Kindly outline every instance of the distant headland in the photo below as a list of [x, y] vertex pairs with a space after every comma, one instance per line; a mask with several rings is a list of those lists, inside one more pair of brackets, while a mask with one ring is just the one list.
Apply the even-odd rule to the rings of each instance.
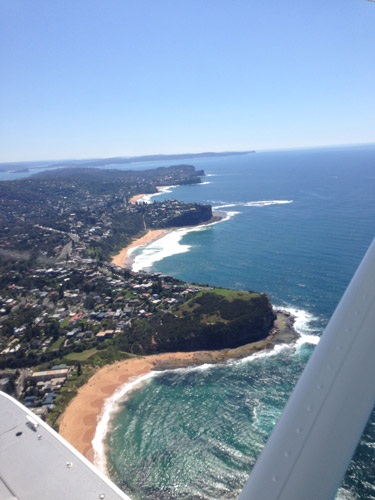
[[78, 167], [101, 167], [111, 165], [122, 165], [145, 162], [180, 160], [219, 157], [246, 155], [255, 153], [255, 150], [247, 151], [210, 152], [197, 153], [144, 155], [140, 156], [122, 157], [97, 158], [80, 160], [74, 159], [62, 160], [19, 162], [4, 162], [0, 163], [0, 172], [8, 172], [17, 173], [26, 172], [30, 170], [42, 168], [54, 168], [69, 167], [73, 168]]

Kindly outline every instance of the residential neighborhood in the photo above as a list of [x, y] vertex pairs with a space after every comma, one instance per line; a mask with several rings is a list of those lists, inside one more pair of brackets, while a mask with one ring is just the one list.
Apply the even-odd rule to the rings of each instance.
[[[156, 186], [200, 182], [200, 173], [194, 167], [184, 165], [143, 171], [125, 171], [77, 168], [56, 170], [17, 181], [0, 182], [0, 364], [0, 387], [16, 396], [43, 417], [53, 410], [60, 391], [66, 389], [66, 383], [78, 377], [80, 383], [88, 368], [138, 353], [143, 349], [141, 345], [119, 345], [119, 339], [125, 337], [137, 321], [150, 319], [156, 314], [166, 314], [188, 297], [197, 293], [200, 289], [174, 279], [153, 274], [137, 273], [110, 264], [111, 256], [130, 243], [132, 239], [152, 228], [167, 228], [200, 223], [212, 218], [211, 207], [170, 200], [147, 204], [134, 204], [129, 201], [137, 193], [157, 193]], [[53, 371], [62, 369], [61, 374]]]
[[86, 360], [107, 347], [119, 336], [126, 336], [133, 323], [142, 318], [149, 318], [156, 313], [168, 313], [177, 305], [196, 294], [204, 287], [190, 285], [170, 277], [155, 274], [137, 273], [108, 264], [99, 264], [93, 259], [83, 259], [79, 262], [75, 259], [47, 267], [28, 268], [25, 273], [21, 269], [8, 271], [9, 284], [2, 288], [0, 296], [0, 368], [14, 370], [46, 363], [51, 365], [51, 369], [32, 373], [19, 393], [23, 395], [25, 403], [43, 416], [53, 409], [56, 394], [64, 385], [71, 371], [71, 367], [56, 367], [53, 360], [71, 356], [71, 365], [75, 365], [74, 353], [86, 353]]

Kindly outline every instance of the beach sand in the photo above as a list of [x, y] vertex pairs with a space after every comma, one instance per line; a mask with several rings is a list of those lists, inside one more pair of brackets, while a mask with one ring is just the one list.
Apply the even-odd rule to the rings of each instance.
[[119, 387], [128, 382], [148, 373], [160, 363], [171, 363], [183, 366], [191, 360], [194, 353], [175, 353], [133, 358], [108, 365], [98, 370], [85, 385], [79, 388], [77, 395], [69, 404], [59, 422], [59, 433], [89, 460], [93, 462], [94, 455], [91, 443], [94, 437], [98, 420], [102, 412], [105, 400], [112, 395]]
[[139, 195], [134, 195], [134, 196], [130, 198], [129, 203], [132, 204], [136, 204], [138, 200], [139, 200], [145, 196], [147, 195], [144, 194], [137, 194]]
[[[122, 268], [126, 268], [128, 263], [127, 264], [128, 253], [130, 249], [140, 246], [144, 245], [160, 238], [166, 234], [170, 230], [166, 229], [157, 229], [153, 230], [150, 230], [143, 236], [135, 240], [130, 244], [126, 247], [122, 249], [119, 253], [112, 258], [111, 263]], [[223, 219], [223, 214], [219, 212], [215, 212], [212, 220], [206, 222], [198, 225], [205, 225]], [[128, 201], [132, 204], [136, 204], [138, 200], [147, 195], [145, 194], [139, 194], [134, 196]], [[159, 191], [164, 188], [169, 186], [158, 186], [155, 188]]]
[[217, 351], [201, 351], [152, 355], [132, 358], [103, 367], [94, 374], [85, 385], [80, 388], [77, 395], [70, 403], [59, 421], [59, 433], [89, 460], [93, 462], [94, 454], [92, 443], [96, 430], [97, 424], [103, 411], [105, 400], [114, 394], [117, 389], [126, 383], [148, 373], [152, 370], [160, 370], [199, 365], [206, 363], [222, 363], [229, 359], [239, 359], [271, 347], [280, 342], [290, 342], [297, 338], [291, 323], [279, 329], [275, 328], [268, 337], [263, 340], [232, 349], [225, 349]]
[[111, 263], [122, 268], [126, 267], [128, 253], [130, 249], [143, 245], [160, 238], [167, 233], [167, 229], [157, 229], [153, 230], [150, 230], [143, 236], [135, 240], [130, 244], [126, 247], [122, 249], [119, 253], [112, 258]]

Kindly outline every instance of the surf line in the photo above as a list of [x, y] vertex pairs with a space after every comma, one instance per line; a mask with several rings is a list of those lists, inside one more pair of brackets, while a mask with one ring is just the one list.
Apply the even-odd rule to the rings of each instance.
[[[108, 390], [107, 397], [103, 400], [100, 411], [95, 403], [96, 423], [91, 444], [94, 455], [94, 463], [103, 473], [108, 474], [107, 465], [108, 448], [106, 439], [111, 430], [113, 419], [117, 412], [121, 409], [120, 405], [132, 391], [153, 378], [167, 372], [179, 372], [204, 371], [219, 366], [255, 361], [261, 357], [278, 355], [283, 348], [295, 342], [297, 333], [293, 328], [293, 318], [289, 315], [290, 322], [287, 326], [274, 328], [267, 337], [261, 340], [235, 348], [209, 351], [178, 352], [144, 356], [121, 361], [112, 365], [108, 365], [96, 372], [86, 385], [82, 387], [72, 403], [71, 411], [81, 413], [82, 421], [88, 426], [88, 419], [83, 415], [87, 411], [94, 411], [94, 406], [91, 410], [82, 402], [93, 394], [101, 394], [101, 388]], [[289, 340], [285, 339], [286, 327], [289, 334]], [[66, 411], [69, 422], [69, 406]], [[109, 380], [113, 384], [110, 391]], [[80, 432], [78, 440], [82, 438], [82, 432]], [[93, 419], [90, 419], [90, 425], [93, 425]], [[86, 388], [87, 394], [83, 394]]]
[[135, 245], [127, 252], [127, 258], [126, 265], [135, 272], [143, 271], [150, 271], [154, 263], [171, 256], [188, 252], [192, 247], [191, 245], [183, 244], [182, 240], [187, 234], [197, 232], [204, 231], [219, 223], [228, 221], [232, 217], [238, 213], [234, 211], [228, 212], [213, 212], [214, 217], [209, 221], [196, 226], [176, 228], [167, 230], [158, 237], [151, 240], [145, 244]]
[[[212, 219], [206, 222], [193, 226], [187, 226], [178, 228], [162, 229], [151, 229], [143, 236], [135, 240], [125, 247], [116, 255], [112, 257], [111, 263], [122, 268], [129, 268], [136, 272], [143, 270], [149, 270], [154, 263], [176, 254], [184, 253], [190, 251], [191, 245], [182, 245], [180, 242], [185, 235], [191, 232], [195, 232], [204, 230], [218, 223], [227, 221], [239, 212], [231, 211], [220, 211], [214, 210]], [[130, 199], [130, 203], [135, 204], [144, 202], [151, 203], [151, 197], [170, 192], [176, 186], [173, 185], [169, 186], [157, 186], [158, 193], [136, 195]], [[139, 254], [138, 249], [142, 249]], [[137, 255], [133, 256], [136, 251]]]

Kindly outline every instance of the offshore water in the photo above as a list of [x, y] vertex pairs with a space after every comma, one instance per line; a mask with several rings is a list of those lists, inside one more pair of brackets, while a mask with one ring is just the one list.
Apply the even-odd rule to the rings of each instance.
[[[208, 173], [202, 185], [171, 188], [154, 199], [173, 198], [185, 201], [208, 202], [226, 215], [223, 221], [204, 228], [179, 230], [133, 253], [134, 268], [154, 270], [189, 281], [242, 289], [263, 291], [269, 294], [274, 305], [293, 310], [297, 318], [296, 327], [302, 335], [296, 344], [255, 355], [237, 362], [164, 372], [150, 377], [119, 403], [108, 437], [107, 467], [113, 479], [134, 499], [224, 499], [237, 497], [245, 481], [329, 318], [375, 234], [375, 147], [357, 147], [314, 150], [258, 153], [246, 156], [196, 160], [189, 162]], [[375, 413], [373, 414], [338, 494], [339, 499], [375, 499]]]

